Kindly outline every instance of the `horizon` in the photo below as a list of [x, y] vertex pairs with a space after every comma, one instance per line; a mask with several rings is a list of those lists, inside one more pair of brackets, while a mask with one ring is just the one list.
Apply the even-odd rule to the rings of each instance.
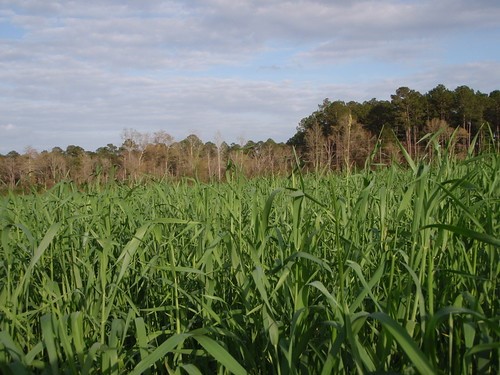
[[442, 83], [451, 91], [462, 84], [487, 94], [499, 87], [494, 77], [500, 77], [500, 51], [493, 47], [500, 38], [500, 4], [491, 0], [468, 2], [464, 0], [426, 1], [399, 0], [334, 2], [326, 1], [242, 1], [236, 4], [227, 0], [155, 2], [109, 1], [71, 2], [64, 1], [32, 2], [14, 0], [0, 4], [0, 155], [32, 147], [38, 151], [77, 145], [91, 152], [110, 143], [120, 147], [122, 131], [129, 127], [145, 134], [163, 130], [179, 141], [194, 133], [204, 142], [213, 142], [219, 132], [227, 144], [266, 141], [269, 137], [280, 144], [292, 137], [301, 119], [312, 113], [325, 98], [345, 101], [388, 100], [398, 87], [406, 86], [424, 93]]

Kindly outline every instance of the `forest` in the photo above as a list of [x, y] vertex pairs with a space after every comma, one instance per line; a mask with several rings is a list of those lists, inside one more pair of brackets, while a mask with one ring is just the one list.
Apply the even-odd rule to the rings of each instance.
[[361, 102], [325, 99], [314, 112], [301, 120], [294, 135], [286, 143], [277, 143], [271, 139], [256, 142], [252, 141], [228, 144], [223, 139], [223, 134], [217, 134], [212, 141], [204, 142], [197, 136], [192, 134], [179, 141], [163, 130], [147, 134], [130, 128], [122, 131], [122, 145], [107, 144], [94, 151], [88, 151], [77, 145], [69, 145], [64, 149], [56, 146], [50, 150], [39, 151], [28, 146], [22, 154], [15, 151], [0, 156], [0, 190], [22, 190], [50, 187], [62, 180], [70, 180], [78, 184], [113, 181], [134, 183], [148, 179], [155, 179], [191, 177], [204, 181], [222, 181], [227, 171], [233, 169], [250, 177], [266, 175], [283, 175], [289, 173], [295, 164], [294, 149], [306, 171], [348, 170], [363, 167], [369, 159], [371, 163], [386, 165], [403, 160], [398, 144], [402, 144], [411, 157], [421, 157], [433, 152], [427, 146], [429, 138], [423, 139], [425, 135], [439, 133], [439, 142], [443, 145], [453, 137], [454, 146], [450, 149], [458, 156], [465, 155], [473, 137], [481, 133], [476, 145], [478, 149], [486, 147], [498, 147], [498, 136], [500, 132], [500, 89], [486, 94], [466, 86], [460, 86], [451, 90], [440, 84], [424, 94], [407, 87], [399, 87], [388, 101], [373, 99]]

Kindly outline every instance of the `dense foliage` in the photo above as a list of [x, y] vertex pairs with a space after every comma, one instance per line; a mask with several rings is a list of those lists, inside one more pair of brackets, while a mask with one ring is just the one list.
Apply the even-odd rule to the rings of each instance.
[[441, 84], [426, 93], [422, 94], [407, 87], [399, 87], [389, 101], [373, 99], [362, 103], [325, 100], [315, 112], [301, 120], [296, 133], [286, 143], [277, 143], [270, 139], [266, 141], [226, 144], [221, 134], [215, 135], [214, 142], [203, 143], [196, 135], [190, 135], [185, 139], [177, 142], [167, 133], [161, 130], [152, 134], [125, 129], [122, 135], [123, 144], [119, 146], [109, 144], [94, 151], [87, 151], [78, 146], [70, 145], [64, 150], [59, 147], [40, 152], [28, 146], [23, 154], [13, 151], [0, 157], [0, 190], [17, 189], [26, 191], [35, 187], [47, 188], [64, 179], [70, 179], [78, 184], [114, 181], [130, 181], [134, 183], [150, 178], [177, 180], [183, 177], [191, 177], [204, 181], [223, 180], [227, 166], [234, 166], [247, 176], [286, 175], [294, 166], [293, 146], [307, 169], [323, 171], [362, 168], [370, 158], [378, 163], [388, 164], [401, 161], [403, 156], [396, 144], [401, 141], [410, 155], [417, 158], [428, 153], [427, 142], [418, 142], [424, 135], [430, 133], [440, 133], [439, 142], [444, 145], [454, 132], [455, 146], [449, 150], [458, 155], [465, 155], [473, 137], [483, 132], [476, 145], [478, 149], [484, 149], [483, 138], [492, 139], [484, 129], [490, 128], [498, 150], [500, 129], [500, 91], [496, 90], [487, 95], [462, 85], [451, 91]]
[[498, 373], [500, 344], [499, 303], [500, 155], [494, 152], [457, 161], [433, 138], [433, 163], [416, 162], [406, 153], [408, 168], [394, 165], [352, 173], [301, 175], [297, 169], [287, 177], [248, 178], [229, 170], [226, 183], [206, 184], [192, 180], [136, 185], [86, 185], [82, 192], [73, 183], [60, 183], [44, 193], [4, 196], [0, 201], [0, 368], [3, 374], [42, 373], [160, 373], [311, 374], [387, 372], [454, 373]]
[[325, 100], [316, 111], [301, 121], [294, 136], [287, 143], [297, 147], [316, 168], [348, 168], [353, 165], [364, 166], [376, 142], [380, 152], [377, 156], [379, 162], [387, 163], [399, 158], [396, 139], [403, 143], [410, 156], [417, 157], [426, 154], [426, 142], [418, 142], [425, 134], [441, 132], [441, 142], [446, 142], [455, 131], [456, 146], [452, 151], [462, 155], [470, 145], [471, 139], [481, 131], [481, 127], [487, 122], [498, 139], [500, 132], [500, 91], [495, 90], [488, 95], [472, 89], [467, 86], [459, 86], [453, 92], [443, 85], [439, 85], [424, 94], [406, 87], [399, 87], [389, 101], [373, 99], [362, 103]]

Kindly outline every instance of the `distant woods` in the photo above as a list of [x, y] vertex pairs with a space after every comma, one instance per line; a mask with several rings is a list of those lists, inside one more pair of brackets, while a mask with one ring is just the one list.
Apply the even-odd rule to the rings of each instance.
[[285, 174], [290, 168], [293, 153], [292, 147], [283, 143], [279, 144], [270, 139], [264, 142], [255, 142], [249, 141], [242, 145], [235, 143], [229, 145], [217, 137], [213, 142], [204, 142], [197, 136], [193, 134], [182, 140], [177, 142], [170, 135], [163, 131], [152, 133], [142, 133], [133, 129], [125, 129], [122, 134], [123, 143], [119, 146], [108, 144], [93, 151], [87, 151], [79, 146], [71, 145], [63, 149], [57, 146], [50, 151], [39, 152], [28, 147], [23, 154], [12, 151], [0, 157], [0, 190], [12, 189], [23, 190], [49, 187], [62, 180], [70, 180], [79, 185], [91, 183], [108, 183], [114, 181], [136, 183], [152, 179], [165, 179], [176, 180], [186, 177], [204, 181], [224, 181], [229, 173], [243, 173], [248, 176], [257, 176], [271, 174]]
[[130, 129], [123, 130], [121, 146], [109, 144], [94, 151], [87, 151], [76, 145], [39, 152], [29, 146], [22, 154], [12, 151], [5, 155], [0, 155], [0, 190], [15, 189], [23, 190], [40, 187], [49, 187], [61, 180], [71, 180], [77, 183], [137, 182], [149, 179], [175, 179], [190, 177], [205, 181], [223, 181], [228, 173], [237, 171], [250, 177], [264, 175], [289, 173], [296, 163], [293, 151], [295, 149], [305, 169], [311, 171], [345, 170], [364, 166], [369, 158], [372, 163], [383, 164], [402, 161], [400, 145], [414, 158], [432, 155], [432, 148], [427, 147], [430, 137], [423, 137], [428, 134], [437, 134], [435, 138], [443, 147], [449, 142], [453, 133], [453, 145], [448, 149], [459, 157], [467, 152], [474, 137], [478, 135], [477, 149], [494, 146], [498, 153], [500, 128], [500, 90], [495, 90], [488, 95], [462, 85], [451, 91], [441, 84], [426, 93], [422, 94], [407, 87], [397, 88], [390, 101], [373, 99], [362, 103], [324, 100], [313, 113], [301, 120], [294, 135], [285, 143], [276, 143], [272, 139], [256, 142], [252, 141], [228, 144], [223, 141], [223, 134], [215, 134], [213, 141], [205, 143], [195, 135], [190, 135], [182, 141], [176, 141], [167, 132], [143, 133]]
[[479, 132], [483, 133], [477, 143], [477, 148], [485, 147], [493, 141], [498, 150], [498, 138], [500, 131], [500, 91], [496, 90], [487, 95], [465, 86], [459, 86], [453, 92], [442, 85], [438, 85], [424, 95], [407, 87], [399, 87], [389, 101], [371, 100], [362, 103], [325, 100], [313, 114], [301, 120], [296, 133], [287, 143], [297, 148], [309, 165], [316, 169], [342, 169], [363, 166], [369, 156], [374, 162], [385, 164], [401, 160], [399, 142], [412, 157], [417, 158], [431, 153], [432, 149], [427, 147], [429, 138], [422, 139], [425, 135], [438, 134], [437, 141], [444, 147], [453, 135], [453, 146], [448, 149], [459, 156], [464, 154], [469, 149], [472, 140]]

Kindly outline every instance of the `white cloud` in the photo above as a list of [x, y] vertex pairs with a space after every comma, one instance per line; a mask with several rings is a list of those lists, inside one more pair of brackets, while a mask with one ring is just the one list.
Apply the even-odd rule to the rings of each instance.
[[375, 1], [357, 0], [338, 2], [323, 0], [260, 0], [128, 1], [108, 0], [70, 1], [0, 0], [0, 21], [22, 30], [21, 37], [0, 36], [0, 122], [17, 125], [7, 133], [4, 124], [0, 150], [23, 149], [28, 143], [40, 149], [77, 143], [91, 150], [110, 142], [118, 143], [121, 130], [129, 126], [142, 131], [166, 130], [179, 139], [194, 131], [208, 141], [219, 130], [229, 140], [235, 141], [242, 135], [249, 139], [268, 139], [285, 140], [292, 136], [299, 121], [313, 111], [325, 97], [346, 100], [386, 99], [399, 86], [406, 85], [425, 92], [439, 83], [450, 85], [467, 84], [476, 89], [486, 91], [497, 88], [492, 77], [500, 76], [499, 66], [500, 54], [493, 49], [480, 58], [463, 54], [462, 62], [453, 61], [450, 44], [469, 49], [460, 42], [464, 34], [474, 41], [485, 35], [499, 36], [500, 5], [494, 0], [467, 1], [463, 0], [424, 1], [392, 0]]
[[16, 127], [12, 124], [6, 124], [4, 125], [0, 125], [0, 129], [1, 129], [5, 131], [11, 131], [15, 129]]

